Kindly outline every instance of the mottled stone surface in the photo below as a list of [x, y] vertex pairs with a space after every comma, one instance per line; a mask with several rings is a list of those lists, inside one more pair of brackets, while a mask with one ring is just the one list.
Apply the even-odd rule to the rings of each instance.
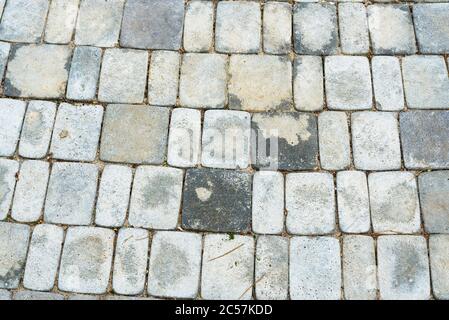
[[294, 67], [293, 72], [294, 78], [293, 82], [294, 100], [295, 108], [300, 111], [318, 111], [323, 109], [324, 105], [324, 91], [323, 68], [322, 58], [318, 56], [297, 56], [294, 62]]
[[289, 52], [291, 48], [292, 24], [292, 7], [289, 3], [269, 2], [264, 5], [263, 18], [263, 44], [264, 52], [272, 54], [285, 54]]
[[210, 1], [192, 1], [187, 4], [184, 25], [184, 38], [183, 43], [184, 49], [188, 52], [207, 52], [212, 48], [214, 39], [213, 40], [214, 19], [215, 11], [214, 4]]
[[372, 66], [373, 88], [374, 88], [375, 104], [377, 110], [386, 111], [401, 111], [404, 107], [404, 95], [401, 68], [399, 59], [395, 57], [383, 56], [374, 56], [371, 61]]
[[179, 52], [167, 51], [154, 51], [151, 55], [151, 59], [149, 71], [148, 84], [148, 102], [153, 105], [167, 106], [171, 106], [176, 104], [178, 89], [180, 61], [181, 58]]
[[45, 34], [45, 41], [49, 43], [65, 44], [69, 43], [72, 39], [73, 34], [78, 13], [78, 8], [81, 0], [52, 0], [51, 3], [47, 19]]
[[364, 54], [368, 53], [370, 46], [366, 8], [364, 4], [360, 3], [342, 3], [338, 5], [339, 25], [341, 44], [343, 53], [348, 54]]
[[11, 48], [11, 44], [6, 42], [0, 42], [0, 77], [2, 80], [5, 72], [9, 54]]
[[439, 3], [437, 4], [417, 4], [413, 6], [413, 17], [415, 26], [415, 30], [419, 48], [421, 53], [434, 53], [445, 54], [449, 53], [449, 27], [447, 22], [449, 19], [449, 3]]
[[430, 264], [432, 279], [432, 287], [434, 296], [438, 299], [447, 300], [449, 299], [449, 279], [447, 271], [447, 266], [449, 263], [449, 235], [431, 235], [429, 239], [429, 246]]
[[[0, 301], [5, 301], [12, 300], [12, 292], [4, 289], [0, 289]], [[2, 2], [0, 0], [0, 7]], [[4, 4], [4, 1], [3, 2]]]
[[19, 164], [17, 161], [6, 159], [0, 159], [0, 216], [0, 220], [4, 220], [7, 216], [9, 212], [11, 204], [16, 183], [16, 175], [19, 170]]
[[0, 99], [0, 127], [2, 128], [0, 132], [0, 156], [11, 156], [15, 153], [17, 146], [21, 130], [25, 112], [26, 107], [26, 103], [22, 101], [15, 100], [9, 99]]
[[42, 292], [36, 291], [22, 290], [24, 291], [19, 291], [14, 294], [14, 300], [36, 301], [47, 301], [64, 300], [64, 296], [61, 294], [59, 294], [51, 292]]

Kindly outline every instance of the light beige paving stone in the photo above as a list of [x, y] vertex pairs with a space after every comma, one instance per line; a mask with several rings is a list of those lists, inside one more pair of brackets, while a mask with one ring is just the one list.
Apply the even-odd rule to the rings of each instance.
[[338, 6], [339, 26], [342, 51], [346, 54], [364, 54], [368, 53], [370, 46], [366, 8], [364, 4], [360, 3], [340, 3]]
[[39, 301], [47, 301], [60, 300], [64, 300], [64, 296], [63, 295], [51, 292], [42, 292], [36, 291], [23, 290], [16, 292], [14, 295], [14, 300], [18, 300]]
[[431, 235], [429, 239], [429, 244], [430, 266], [432, 278], [432, 283], [433, 293], [436, 299], [447, 300], [449, 299], [449, 276], [447, 266], [449, 263], [449, 235]]
[[398, 57], [380, 56], [374, 56], [371, 61], [372, 67], [373, 84], [376, 109], [383, 111], [401, 111], [404, 107], [404, 95], [402, 77], [400, 63]]
[[9, 99], [0, 99], [0, 129], [0, 156], [11, 156], [15, 153], [17, 146], [20, 134], [22, 127], [23, 120], [26, 108], [26, 103], [22, 101]]
[[322, 58], [318, 56], [297, 56], [294, 63], [294, 80], [293, 87], [295, 108], [300, 111], [318, 111], [323, 109], [324, 105], [324, 90], [323, 69]]
[[184, 49], [188, 52], [207, 52], [212, 48], [213, 44], [214, 17], [215, 13], [214, 4], [210, 1], [192, 1], [187, 4], [184, 25]]
[[19, 170], [19, 164], [17, 161], [6, 159], [0, 159], [0, 195], [1, 193], [0, 202], [0, 220], [4, 220], [7, 216], [9, 212], [11, 204], [16, 183], [16, 175]]
[[291, 50], [292, 20], [292, 7], [289, 3], [268, 2], [264, 5], [263, 18], [263, 47], [265, 52], [271, 54], [286, 54]]
[[78, 13], [78, 9], [80, 0], [53, 0], [50, 5], [45, 32], [45, 41], [49, 43], [68, 44], [72, 39], [72, 38]]
[[181, 58], [179, 52], [167, 51], [154, 51], [151, 55], [151, 59], [149, 71], [148, 88], [148, 102], [153, 105], [168, 106], [172, 106], [176, 104], [178, 91], [180, 60]]

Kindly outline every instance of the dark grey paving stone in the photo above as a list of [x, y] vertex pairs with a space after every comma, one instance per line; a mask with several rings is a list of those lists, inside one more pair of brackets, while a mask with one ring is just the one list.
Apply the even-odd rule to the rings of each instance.
[[449, 53], [449, 3], [436, 3], [434, 4], [417, 4], [413, 6], [413, 14], [416, 34], [419, 48], [421, 53], [441, 53], [439, 54]]

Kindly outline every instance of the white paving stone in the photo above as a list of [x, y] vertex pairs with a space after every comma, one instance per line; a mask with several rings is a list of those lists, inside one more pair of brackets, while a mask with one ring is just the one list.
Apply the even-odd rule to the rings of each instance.
[[13, 160], [3, 159], [0, 158], [0, 212], [0, 220], [3, 220], [7, 217], [11, 204], [16, 183], [16, 175], [19, 170], [19, 163]]
[[318, 56], [298, 56], [294, 63], [294, 81], [293, 85], [295, 108], [300, 111], [318, 111], [323, 109], [324, 105], [324, 88], [323, 71], [322, 58]]
[[449, 276], [447, 266], [449, 263], [449, 235], [431, 235], [429, 239], [429, 246], [430, 264], [432, 279], [432, 283], [433, 293], [436, 299], [449, 300]]
[[47, 19], [45, 34], [45, 41], [49, 43], [68, 44], [72, 39], [73, 33], [78, 13], [78, 9], [80, 0], [52, 0], [51, 3]]
[[1, 127], [0, 136], [0, 156], [11, 156], [15, 153], [21, 130], [26, 107], [26, 103], [22, 101], [9, 99], [0, 99], [0, 129]]
[[191, 1], [187, 4], [184, 25], [184, 49], [188, 52], [207, 52], [212, 48], [213, 42], [214, 14], [214, 4], [210, 1]]
[[180, 63], [181, 58], [179, 52], [167, 51], [154, 51], [151, 56], [150, 68], [149, 68], [148, 91], [148, 102], [153, 105], [166, 106], [172, 106], [176, 104], [178, 92], [178, 83]]
[[372, 71], [374, 92], [376, 108], [382, 111], [401, 111], [404, 107], [404, 96], [402, 78], [400, 63], [398, 57], [378, 56], [374, 56], [371, 61], [372, 65]]
[[275, 54], [285, 54], [289, 52], [291, 48], [292, 24], [292, 7], [289, 3], [269, 2], [264, 4], [263, 19], [263, 48], [266, 53]]
[[364, 54], [368, 53], [370, 46], [368, 29], [367, 14], [365, 5], [361, 3], [340, 3], [338, 6], [339, 26], [342, 51], [346, 54]]

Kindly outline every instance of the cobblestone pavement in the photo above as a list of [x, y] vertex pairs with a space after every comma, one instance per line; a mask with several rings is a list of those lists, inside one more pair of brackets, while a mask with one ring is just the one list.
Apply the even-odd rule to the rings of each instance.
[[138, 299], [175, 298], [218, 299], [449, 299], [449, 2], [434, 0], [409, 2], [395, 1], [337, 1], [75, 0], [0, 0], [0, 74], [2, 78], [0, 109], [0, 299]]

